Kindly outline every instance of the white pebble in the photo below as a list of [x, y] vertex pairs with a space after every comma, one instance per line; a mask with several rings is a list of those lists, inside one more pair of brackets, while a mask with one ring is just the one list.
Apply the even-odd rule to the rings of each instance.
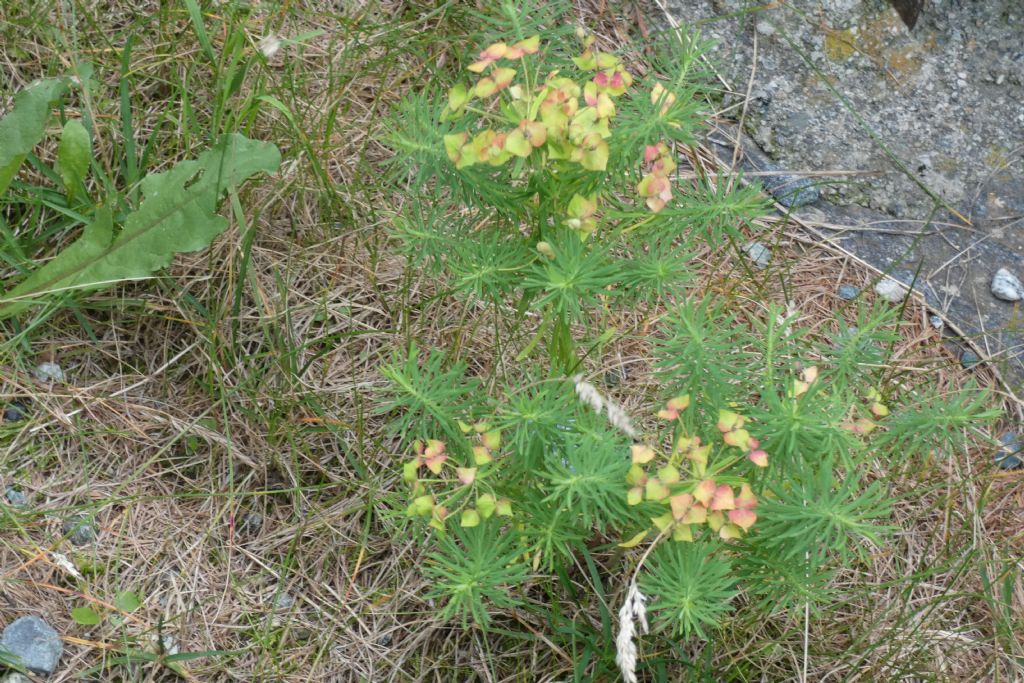
[[45, 362], [38, 365], [34, 371], [34, 375], [39, 382], [48, 383], [63, 383], [65, 380], [64, 372], [58, 364], [51, 362]]
[[892, 303], [900, 303], [905, 299], [908, 293], [908, 288], [903, 284], [891, 278], [884, 278], [876, 284], [874, 290], [880, 297]]
[[1002, 300], [1012, 302], [1018, 301], [1024, 298], [1024, 288], [1017, 277], [1004, 268], [1000, 268], [994, 275], [991, 286], [991, 290], [994, 296]]
[[756, 31], [761, 34], [765, 36], [770, 36], [774, 34], [775, 30], [773, 26], [769, 22], [765, 21], [761, 21], [756, 24]]

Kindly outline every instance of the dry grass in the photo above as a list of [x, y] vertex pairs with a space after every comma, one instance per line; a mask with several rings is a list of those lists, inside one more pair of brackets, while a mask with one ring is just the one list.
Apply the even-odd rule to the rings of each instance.
[[[1, 620], [31, 613], [43, 616], [67, 639], [56, 682], [113, 659], [158, 633], [172, 636], [181, 652], [215, 653], [185, 663], [187, 680], [360, 681], [399, 680], [559, 680], [573, 670], [573, 655], [545, 637], [549, 626], [525, 614], [508, 615], [504, 625], [537, 636], [527, 640], [488, 641], [438, 622], [422, 598], [421, 553], [397, 507], [396, 457], [372, 406], [378, 363], [408, 338], [489, 350], [493, 342], [485, 327], [463, 333], [471, 309], [433, 298], [437, 285], [405, 267], [381, 236], [388, 204], [372, 173], [387, 153], [374, 139], [388, 105], [444, 61], [449, 46], [420, 37], [406, 50], [401, 36], [455, 32], [463, 20], [454, 14], [416, 13], [397, 2], [358, 3], [332, 14], [315, 4], [249, 15], [242, 29], [257, 41], [268, 27], [285, 37], [323, 29], [301, 53], [294, 47], [249, 73], [235, 103], [249, 90], [277, 96], [292, 113], [293, 122], [273, 107], [253, 107], [253, 135], [278, 142], [288, 159], [280, 176], [249, 186], [241, 199], [257, 232], [247, 258], [244, 228], [234, 225], [209, 251], [178, 260], [168, 277], [92, 297], [90, 309], [54, 318], [23, 348], [10, 347], [0, 359], [0, 399], [30, 398], [33, 420], [3, 432], [0, 478], [28, 492], [32, 504], [7, 516], [0, 548]], [[909, 495], [897, 508], [895, 544], [876, 550], [873, 564], [847, 570], [849, 603], [825, 620], [747, 625], [716, 644], [716, 666], [760, 673], [761, 680], [789, 680], [806, 667], [808, 680], [899, 680], [903, 661], [942, 680], [1012, 680], [1021, 675], [996, 637], [996, 616], [973, 566], [1006, 567], [1021, 552], [1020, 473], [994, 474], [980, 434], [975, 447], [899, 473], [878, 461], [875, 473]], [[140, 39], [132, 58], [135, 129], [140, 141], [156, 130], [157, 166], [191, 154], [205, 143], [170, 97], [188, 87], [197, 122], [209, 121], [218, 95], [182, 9]], [[804, 239], [793, 227], [779, 224], [776, 264], [785, 264], [784, 277], [752, 282], [725, 249], [698, 254], [706, 287], [727, 289], [750, 317], [760, 317], [766, 302], [790, 303], [822, 341], [832, 335], [840, 280], [868, 288], [873, 274], [859, 262]], [[82, 2], [51, 18], [60, 39], [45, 35], [39, 22], [13, 42], [9, 38], [33, 11], [26, 3], [0, 9], [6, 88], [15, 89], [70, 59], [61, 38], [102, 63], [97, 76], [108, 99], [93, 106], [116, 113], [117, 61], [97, 35], [115, 41], [150, 3], [121, 3], [111, 13]], [[904, 313], [903, 339], [893, 353], [893, 369], [908, 385], [929, 382], [955, 392], [970, 377], [998, 390], [986, 369], [960, 370], [916, 301]], [[638, 332], [615, 343], [606, 356], [632, 371], [615, 394], [635, 409], [650, 386], [646, 332], [659, 312], [641, 311], [616, 323]], [[115, 594], [131, 589], [145, 604], [121, 625], [77, 626], [69, 608], [88, 604], [109, 615]], [[113, 665], [95, 675], [96, 680], [171, 680], [177, 676], [158, 663]], [[62, 537], [61, 522], [73, 511], [95, 516], [98, 542], [77, 548]], [[58, 361], [70, 377], [67, 385], [50, 390], [31, 379], [28, 370], [46, 356]], [[98, 127], [99, 158], [110, 168], [123, 140], [114, 114]], [[609, 42], [623, 42], [626, 12], [613, 14], [602, 5], [587, 8]], [[593, 604], [565, 602], [562, 611], [599, 626]], [[212, 41], [221, 45], [229, 30], [221, 14], [207, 15]], [[85, 576], [77, 580], [58, 565], [53, 552], [64, 553]], [[1010, 591], [1018, 619], [1024, 602], [1019, 577]], [[587, 570], [571, 573], [585, 587]], [[530, 599], [551, 599], [540, 589]]]

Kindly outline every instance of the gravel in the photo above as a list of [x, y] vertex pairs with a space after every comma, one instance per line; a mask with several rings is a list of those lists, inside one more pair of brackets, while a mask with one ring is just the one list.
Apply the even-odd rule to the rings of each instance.
[[760, 242], [750, 242], [743, 247], [743, 251], [758, 269], [766, 269], [772, 260], [772, 254], [770, 249]]
[[906, 297], [909, 291], [905, 285], [891, 278], [884, 278], [876, 284], [874, 290], [881, 298], [892, 303], [897, 304], [903, 301]]
[[63, 645], [57, 632], [41, 618], [34, 616], [23, 616], [10, 623], [4, 630], [0, 645], [9, 652], [19, 658], [21, 665], [36, 674], [47, 676], [54, 672], [63, 652]]
[[791, 209], [802, 207], [816, 202], [820, 197], [820, 191], [813, 181], [807, 178], [795, 176], [779, 172], [778, 167], [773, 164], [765, 164], [769, 171], [774, 171], [775, 175], [766, 176], [761, 179], [764, 189], [773, 195], [776, 200], [785, 207]]
[[847, 301], [855, 299], [860, 293], [860, 289], [854, 285], [845, 284], [838, 287], [837, 293], [840, 298]]
[[960, 357], [960, 364], [966, 369], [970, 369], [979, 363], [982, 359], [976, 353], [970, 350], [965, 350]]
[[264, 523], [264, 518], [262, 514], [258, 512], [252, 511], [243, 514], [237, 526], [238, 534], [251, 536], [259, 533]]
[[17, 422], [26, 419], [28, 415], [28, 409], [26, 404], [20, 401], [14, 401], [4, 409], [3, 416], [3, 421], [8, 422]]
[[1000, 268], [994, 275], [991, 285], [992, 294], [997, 298], [1009, 302], [1015, 302], [1024, 298], [1024, 288], [1018, 278], [1005, 268]]
[[82, 546], [87, 545], [95, 541], [97, 537], [97, 529], [95, 525], [87, 515], [74, 515], [64, 520], [62, 527], [63, 534], [68, 537], [72, 544], [78, 546]]
[[57, 383], [63, 383], [65, 380], [65, 375], [62, 369], [58, 364], [51, 362], [43, 362], [36, 367], [34, 371], [34, 376], [39, 382], [48, 384]]
[[24, 675], [18, 672], [9, 672], [0, 679], [0, 683], [33, 683], [33, 681]]
[[12, 484], [5, 489], [5, 498], [10, 506], [23, 507], [28, 505], [28, 499], [25, 493], [17, 489]]
[[1001, 469], [1010, 470], [1019, 468], [1024, 462], [1020, 459], [1022, 446], [1020, 439], [1015, 432], [1010, 431], [1005, 433], [1000, 437], [1000, 441], [1003, 445], [996, 455], [996, 462]]

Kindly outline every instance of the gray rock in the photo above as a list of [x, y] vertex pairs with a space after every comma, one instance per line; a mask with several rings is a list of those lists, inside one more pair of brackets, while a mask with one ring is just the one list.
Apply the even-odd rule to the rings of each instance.
[[623, 367], [614, 367], [604, 373], [603, 378], [604, 385], [610, 388], [616, 387], [629, 377], [629, 373], [626, 367], [622, 366]]
[[799, 208], [815, 202], [820, 198], [820, 191], [813, 181], [807, 178], [789, 175], [781, 174], [779, 175], [767, 176], [763, 178], [764, 188], [781, 204], [788, 209]]
[[13, 485], [6, 487], [5, 496], [6, 500], [11, 506], [22, 507], [27, 506], [28, 502], [28, 499], [25, 493], [17, 489]]
[[6, 422], [17, 422], [26, 419], [28, 412], [27, 406], [20, 401], [14, 401], [4, 409], [3, 416], [3, 420]]
[[1018, 436], [1015, 432], [1010, 431], [1003, 434], [999, 439], [1002, 444], [1002, 446], [996, 454], [996, 463], [1001, 469], [1008, 470], [1016, 469], [1020, 467], [1024, 464], [1020, 458], [1021, 454], [1022, 445]]
[[941, 317], [932, 314], [929, 318], [929, 322], [933, 328], [938, 329], [942, 329], [945, 324]]
[[991, 291], [995, 297], [1004, 301], [1015, 302], [1024, 298], [1024, 288], [1018, 278], [1005, 268], [1000, 268], [994, 275], [991, 285]]
[[253, 511], [243, 514], [237, 526], [237, 531], [243, 535], [254, 535], [258, 533], [262, 527], [264, 522], [264, 516], [258, 512]]
[[903, 301], [906, 297], [909, 291], [905, 285], [893, 279], [886, 277], [881, 280], [876, 284], [874, 289], [875, 293], [883, 299], [892, 303], [897, 304]]
[[287, 592], [282, 592], [273, 597], [273, 605], [275, 610], [290, 610], [295, 604], [296, 600], [294, 596]]
[[177, 640], [173, 635], [165, 633], [160, 634], [152, 633], [148, 637], [147, 650], [157, 655], [162, 656], [166, 655], [171, 656], [178, 654], [180, 650], [179, 644]]
[[65, 374], [58, 364], [51, 362], [43, 362], [36, 367], [34, 371], [34, 376], [39, 382], [46, 383], [63, 383], [65, 380]]
[[970, 369], [979, 363], [981, 359], [976, 353], [970, 350], [965, 350], [960, 357], [960, 364], [966, 369]]
[[34, 673], [45, 676], [53, 673], [63, 652], [63, 645], [57, 632], [42, 619], [35, 616], [23, 616], [10, 623], [4, 630], [0, 645], [9, 652], [18, 658], [22, 666]]
[[772, 257], [771, 250], [763, 244], [759, 242], [750, 242], [743, 247], [743, 251], [756, 267], [762, 269], [767, 268], [771, 261]]
[[64, 520], [62, 527], [63, 534], [76, 546], [84, 546], [96, 540], [97, 536], [97, 528], [88, 516], [80, 515], [73, 515]]
[[855, 299], [860, 293], [860, 289], [852, 285], [846, 284], [839, 286], [837, 293], [840, 298], [847, 301]]
[[[984, 341], [1000, 359], [1016, 391], [1024, 381], [1024, 333], [1014, 319], [1014, 309], [993, 296], [976, 298], [951, 291], [955, 285], [927, 282], [926, 273], [950, 273], [949, 267], [963, 270], [963, 283], [987, 285], [1001, 265], [1024, 281], [1024, 231], [1012, 227], [1024, 209], [1024, 165], [1016, 152], [1024, 134], [1024, 55], [1020, 40], [1024, 17], [1021, 1], [996, 3], [955, 0], [927, 3], [917, 30], [908, 32], [884, 0], [792, 0], [759, 17], [736, 10], [748, 4], [734, 0], [665, 0], [667, 13], [685, 23], [702, 25], [705, 37], [716, 42], [711, 55], [718, 75], [741, 94], [755, 73], [744, 127], [782, 169], [805, 172], [879, 170], [885, 175], [818, 178], [822, 199], [812, 206], [827, 213], [819, 223], [867, 229], [863, 232], [820, 228], [849, 251], [882, 270], [921, 262], [921, 279], [914, 287], [944, 309], [945, 317], [970, 337]], [[931, 212], [937, 195], [974, 223], [970, 226], [925, 230], [892, 219], [922, 219]], [[744, 160], [755, 145], [730, 130], [721, 139], [724, 165], [731, 166], [738, 139]], [[766, 19], [777, 32], [768, 38], [756, 29]], [[770, 171], [761, 163], [743, 167], [747, 173]], [[893, 154], [907, 166], [899, 173], [887, 156]], [[827, 36], [817, 18], [828, 23]], [[934, 220], [947, 221], [940, 210]], [[847, 100], [842, 105], [832, 88]], [[666, 21], [655, 11], [654, 21]]]
[[762, 35], [766, 36], [770, 36], [775, 33], [775, 29], [769, 22], [765, 21], [758, 21], [755, 27], [757, 32]]

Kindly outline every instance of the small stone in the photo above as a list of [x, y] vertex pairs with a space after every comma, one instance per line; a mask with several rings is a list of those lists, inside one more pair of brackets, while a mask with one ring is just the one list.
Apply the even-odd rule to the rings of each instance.
[[978, 364], [982, 359], [974, 352], [970, 350], [965, 350], [960, 357], [960, 363], [965, 369], [969, 369]]
[[743, 252], [753, 261], [754, 265], [760, 269], [767, 268], [771, 261], [772, 257], [771, 250], [760, 242], [751, 242], [743, 247]]
[[847, 284], [839, 286], [837, 293], [840, 298], [847, 301], [855, 299], [860, 293], [860, 289], [855, 286]]
[[96, 540], [97, 536], [97, 529], [87, 515], [74, 515], [64, 520], [62, 527], [63, 535], [67, 536], [72, 544], [78, 546], [84, 546]]
[[3, 420], [6, 422], [18, 422], [27, 418], [28, 410], [26, 404], [20, 401], [14, 401], [6, 407], [3, 414]]
[[28, 499], [25, 493], [17, 489], [12, 484], [6, 488], [5, 495], [6, 500], [11, 506], [20, 507], [28, 506]]
[[783, 206], [790, 209], [797, 208], [816, 202], [820, 197], [820, 191], [813, 181], [807, 178], [788, 175], [780, 175], [766, 176], [763, 180], [764, 188]]
[[991, 285], [991, 291], [995, 297], [1004, 301], [1015, 302], [1024, 298], [1024, 288], [1018, 278], [1005, 268], [1000, 268], [994, 275]]
[[172, 656], [178, 654], [180, 649], [177, 639], [172, 635], [165, 633], [160, 634], [150, 633], [147, 650], [159, 656]]
[[1002, 446], [996, 454], [996, 462], [999, 467], [1004, 470], [1010, 470], [1020, 468], [1024, 462], [1020, 459], [1022, 447], [1019, 437], [1016, 433], [1011, 431], [1003, 434], [999, 439], [1002, 444]]
[[770, 36], [775, 33], [775, 29], [769, 22], [765, 21], [758, 21], [755, 27], [757, 32], [765, 36]]
[[38, 675], [47, 676], [54, 672], [63, 652], [63, 645], [57, 632], [41, 618], [34, 616], [23, 616], [10, 623], [4, 630], [0, 646], [18, 659], [20, 665]]
[[628, 378], [629, 374], [625, 367], [615, 367], [603, 374], [603, 381], [606, 386], [610, 388], [614, 388]]
[[0, 683], [34, 683], [28, 677], [18, 672], [10, 672], [0, 679]]
[[929, 316], [929, 321], [932, 327], [940, 331], [944, 326], [944, 322], [940, 316], [934, 315]]
[[876, 284], [874, 289], [875, 293], [885, 300], [895, 304], [902, 302], [906, 297], [908, 293], [907, 287], [903, 284], [891, 278], [884, 278]]
[[282, 592], [273, 597], [273, 605], [275, 610], [288, 610], [295, 606], [296, 598], [287, 592]]
[[46, 383], [63, 383], [65, 380], [65, 374], [58, 364], [51, 362], [45, 362], [38, 365], [33, 373], [39, 382]]
[[264, 520], [263, 515], [257, 512], [248, 512], [243, 514], [238, 524], [237, 529], [238, 533], [245, 535], [254, 535], [258, 533], [262, 527]]

